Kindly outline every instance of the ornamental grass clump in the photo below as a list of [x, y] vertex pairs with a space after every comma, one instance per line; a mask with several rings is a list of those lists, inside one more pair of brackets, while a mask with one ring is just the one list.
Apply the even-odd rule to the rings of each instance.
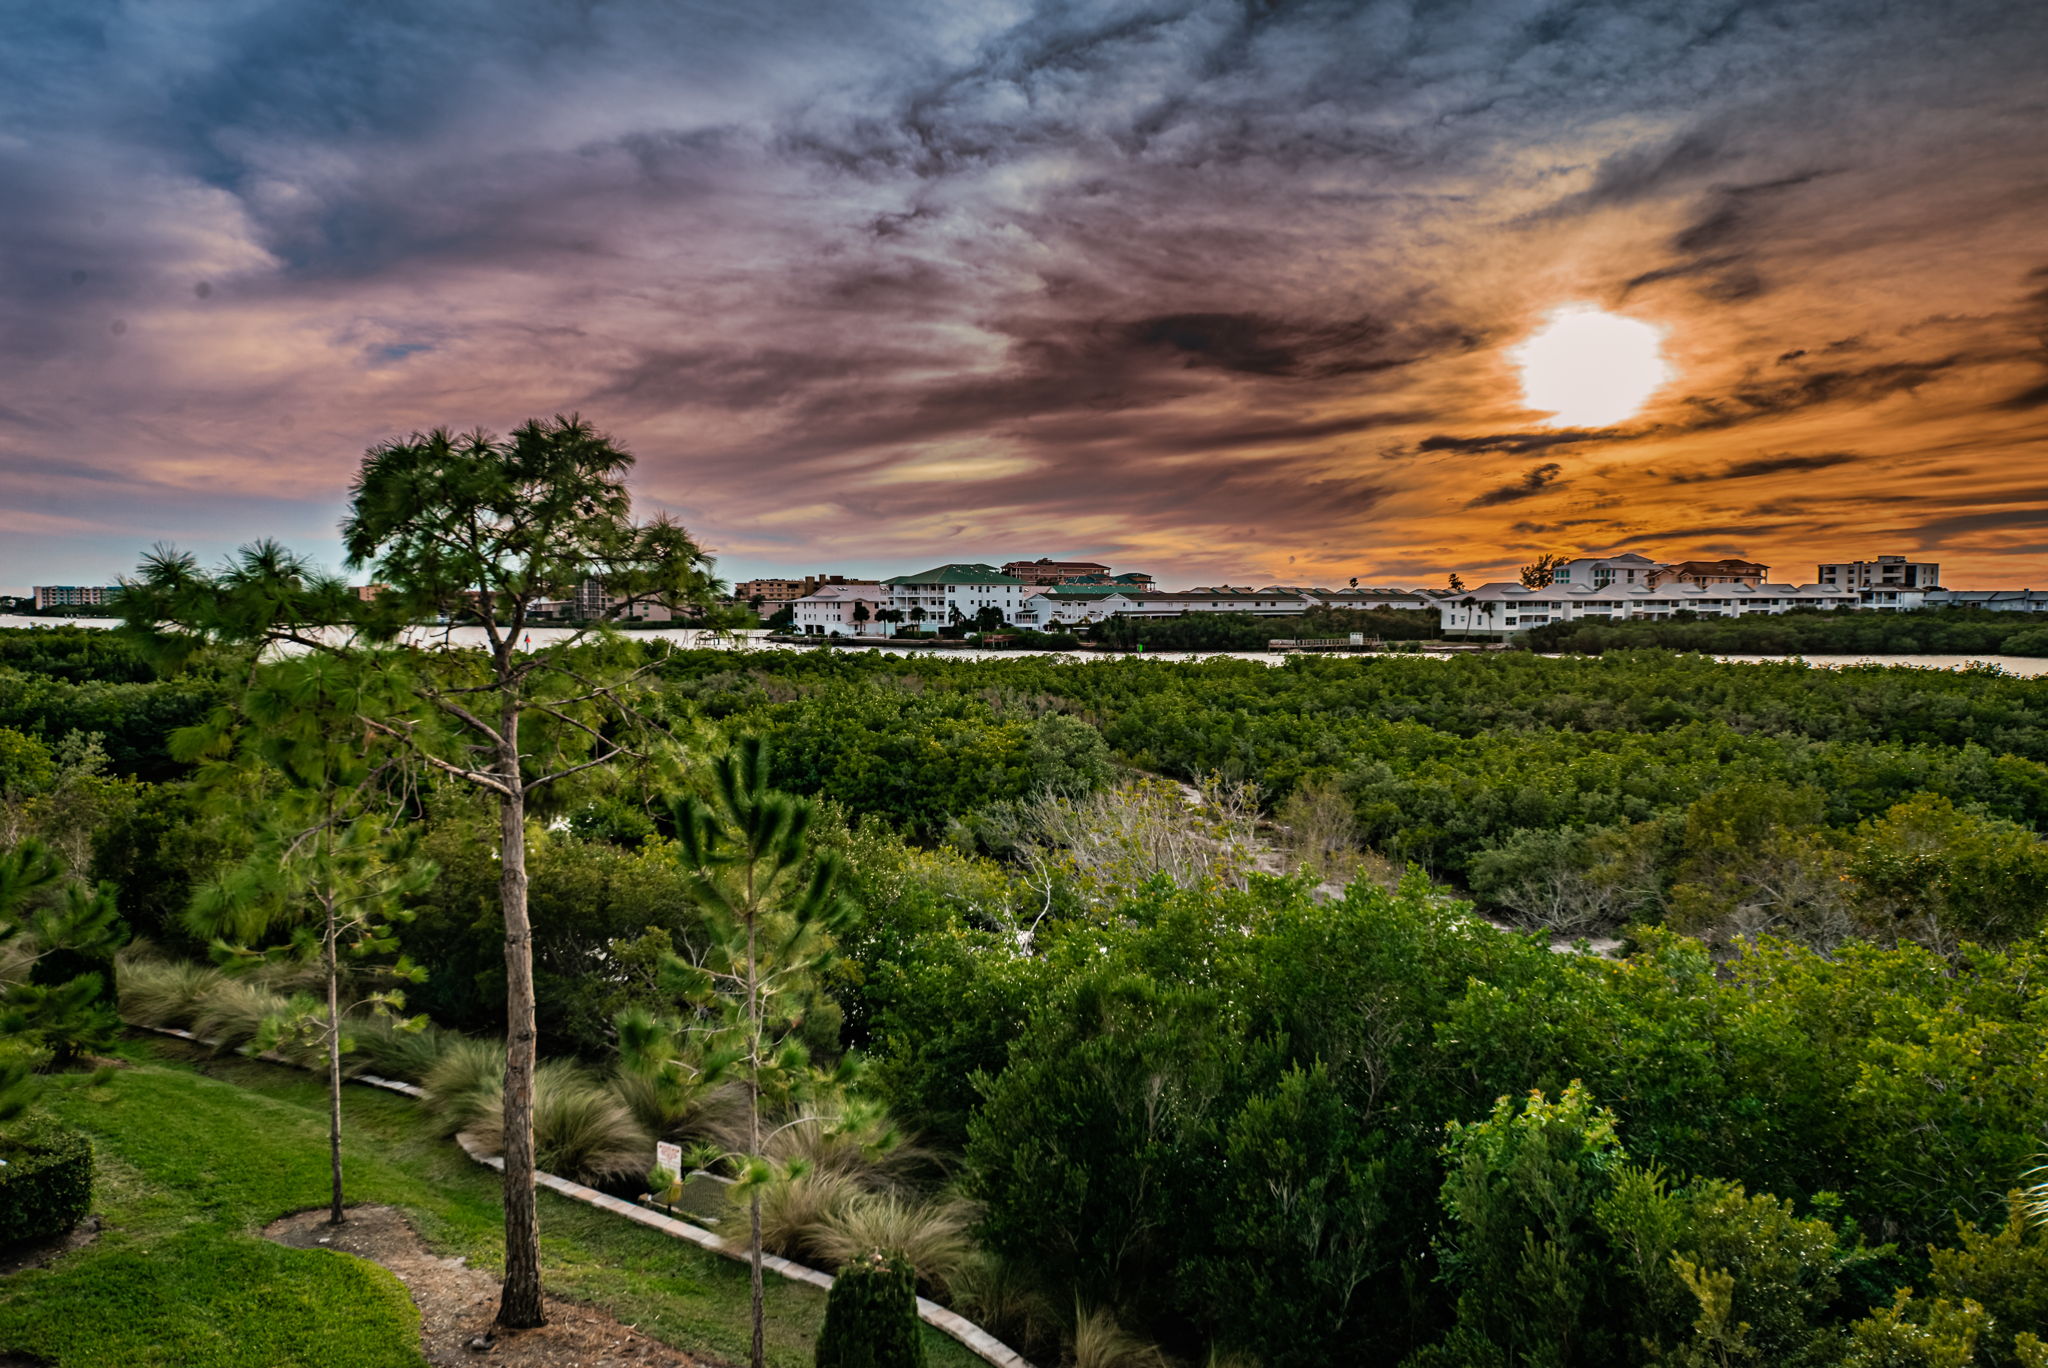
[[463, 1037], [428, 1024], [421, 1029], [408, 1029], [405, 1024], [386, 1016], [373, 1016], [362, 1021], [356, 1028], [352, 1037], [351, 1060], [357, 1069], [380, 1076], [420, 1084], [427, 1077], [447, 1051]]
[[[612, 1090], [571, 1061], [553, 1060], [542, 1063], [535, 1072], [533, 1123], [537, 1166], [543, 1171], [581, 1181], [597, 1182], [647, 1173], [654, 1162], [654, 1141]], [[502, 1154], [502, 1077], [469, 1092], [473, 1113], [460, 1129], [486, 1153]]]
[[189, 1028], [193, 1034], [223, 1050], [238, 1049], [256, 1042], [272, 1020], [288, 1013], [291, 1004], [283, 997], [248, 981], [224, 975], [197, 999]]
[[1166, 1368], [1167, 1361], [1159, 1348], [1122, 1328], [1111, 1311], [1107, 1307], [1084, 1308], [1077, 1305], [1071, 1352], [1072, 1368]]
[[501, 1093], [506, 1054], [501, 1043], [461, 1037], [449, 1041], [420, 1081], [426, 1093], [426, 1108], [435, 1125], [436, 1133], [448, 1137], [469, 1128], [483, 1110], [496, 1105]]
[[123, 1017], [134, 1024], [151, 1027], [187, 1027], [197, 1013], [200, 1000], [224, 978], [217, 968], [185, 961], [123, 959], [117, 963], [118, 1002]]
[[862, 1258], [865, 1252], [886, 1247], [911, 1266], [918, 1279], [939, 1292], [946, 1292], [973, 1258], [976, 1250], [969, 1233], [979, 1214], [973, 1203], [949, 1195], [923, 1201], [885, 1192], [862, 1195], [835, 1212], [826, 1214], [810, 1241], [818, 1254], [830, 1263], [846, 1266]]
[[824, 1325], [817, 1343], [815, 1368], [924, 1368], [926, 1360], [917, 1311], [914, 1270], [903, 1257], [871, 1251], [849, 1262], [836, 1278], [828, 1298]]
[[[812, 1169], [771, 1183], [761, 1190], [761, 1231], [764, 1248], [800, 1261], [822, 1260], [819, 1238], [864, 1194], [858, 1182], [844, 1174]], [[746, 1226], [751, 1195], [741, 1190], [727, 1189], [732, 1211], [729, 1220], [733, 1228], [742, 1230]]]

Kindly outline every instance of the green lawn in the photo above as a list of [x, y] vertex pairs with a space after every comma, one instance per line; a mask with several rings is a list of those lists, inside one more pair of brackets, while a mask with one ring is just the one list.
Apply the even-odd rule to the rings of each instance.
[[[191, 1063], [152, 1043], [134, 1047], [137, 1065], [97, 1088], [76, 1077], [54, 1079], [44, 1097], [51, 1110], [95, 1136], [99, 1175], [94, 1207], [108, 1223], [98, 1241], [48, 1267], [0, 1279], [0, 1351], [28, 1352], [64, 1365], [333, 1366], [420, 1365], [416, 1313], [398, 1280], [377, 1267], [322, 1251], [288, 1249], [261, 1239], [261, 1228], [280, 1215], [325, 1203], [325, 1097], [317, 1077], [235, 1058]], [[542, 1191], [543, 1260], [549, 1291], [593, 1303], [675, 1347], [713, 1359], [744, 1362], [748, 1337], [746, 1269], [741, 1265]], [[496, 1269], [502, 1254], [497, 1176], [424, 1132], [408, 1099], [353, 1086], [344, 1094], [349, 1200], [403, 1207], [432, 1248]], [[807, 1368], [825, 1300], [815, 1289], [769, 1278], [769, 1359], [786, 1368]], [[971, 1368], [980, 1362], [954, 1341], [926, 1328], [931, 1368]]]

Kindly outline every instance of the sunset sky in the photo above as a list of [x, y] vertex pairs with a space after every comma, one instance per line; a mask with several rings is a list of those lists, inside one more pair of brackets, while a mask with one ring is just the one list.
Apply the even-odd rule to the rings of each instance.
[[[1157, 574], [1164, 584], [1481, 581], [1543, 552], [1620, 549], [1673, 558], [1741, 552], [1803, 582], [1817, 561], [1898, 551], [1940, 561], [1951, 586], [2048, 585], [2048, 10], [2037, 0], [1366, 3], [536, 3], [332, 4], [306, 0], [14, 0], [0, 60], [0, 590], [111, 580], [160, 538], [211, 555], [266, 534], [332, 561], [347, 484], [366, 444], [434, 425], [504, 429], [528, 416], [580, 409], [639, 455], [638, 497], [682, 516], [735, 579], [782, 571], [903, 572], [943, 561], [1079, 555]], [[1524, 403], [1521, 344], [1563, 311], [1603, 311], [1648, 325], [1668, 380], [1614, 427], [1566, 426]], [[1630, 359], [1587, 355], [1577, 369], [1620, 384]]]

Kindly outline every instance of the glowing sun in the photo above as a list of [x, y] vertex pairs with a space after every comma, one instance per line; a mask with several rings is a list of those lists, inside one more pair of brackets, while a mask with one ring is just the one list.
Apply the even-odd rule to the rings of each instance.
[[1530, 408], [1551, 413], [1550, 425], [1563, 427], [1605, 427], [1634, 416], [1651, 395], [1672, 376], [1662, 354], [1662, 331], [1650, 324], [1587, 306], [1571, 306], [1552, 311], [1543, 326], [1517, 347], [1512, 354], [1522, 373], [1524, 399]]

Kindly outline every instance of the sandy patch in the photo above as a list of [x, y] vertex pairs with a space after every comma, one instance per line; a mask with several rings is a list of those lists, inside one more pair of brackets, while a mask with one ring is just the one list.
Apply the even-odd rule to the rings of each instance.
[[[325, 1209], [299, 1213], [271, 1223], [264, 1236], [291, 1247], [329, 1249], [366, 1258], [387, 1268], [405, 1284], [421, 1313], [423, 1354], [437, 1367], [498, 1364], [522, 1368], [697, 1368], [697, 1361], [623, 1325], [604, 1311], [551, 1297], [546, 1302], [547, 1326], [525, 1331], [497, 1331], [493, 1327], [498, 1295], [498, 1278], [457, 1258], [442, 1258], [429, 1252], [401, 1213], [383, 1205], [349, 1207], [349, 1220], [339, 1228], [327, 1225]], [[481, 1337], [489, 1337], [486, 1349], [469, 1347]]]

